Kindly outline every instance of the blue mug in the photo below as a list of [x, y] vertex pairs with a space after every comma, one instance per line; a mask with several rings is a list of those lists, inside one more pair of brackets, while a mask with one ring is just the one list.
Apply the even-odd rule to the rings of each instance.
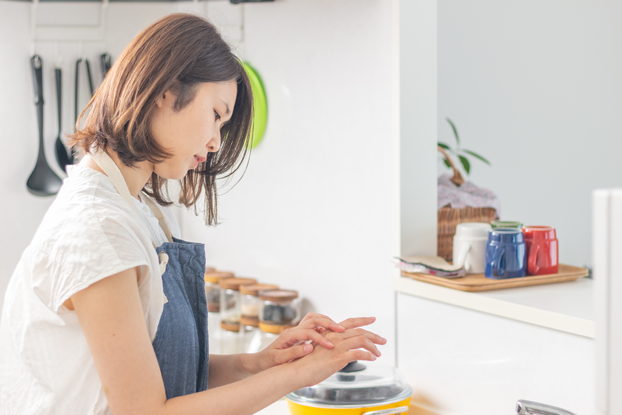
[[499, 279], [526, 277], [526, 247], [522, 230], [509, 228], [496, 228], [489, 231], [488, 240], [485, 255], [486, 264], [485, 269], [485, 274], [486, 278]]

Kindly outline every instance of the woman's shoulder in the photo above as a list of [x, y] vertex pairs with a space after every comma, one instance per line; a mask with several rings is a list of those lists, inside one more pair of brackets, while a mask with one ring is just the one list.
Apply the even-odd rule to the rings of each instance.
[[[50, 286], [44, 292], [55, 293], [54, 298], [63, 300], [72, 293], [108, 276], [142, 265], [151, 266], [155, 256], [149, 235], [141, 225], [139, 217], [114, 189], [105, 175], [84, 167], [75, 166], [70, 172], [55, 200], [44, 217], [23, 259], [28, 260], [32, 282], [36, 285]], [[49, 298], [47, 303], [55, 309], [59, 306], [59, 302]]]
[[91, 243], [93, 238], [102, 237], [105, 233], [108, 238], [123, 237], [145, 232], [141, 225], [139, 216], [118, 193], [108, 178], [104, 175], [87, 167], [77, 165], [72, 167], [69, 172], [69, 177], [64, 180], [60, 191], [44, 217], [36, 236], [34, 242], [54, 241], [62, 237], [70, 239], [82, 239], [82, 243]]
[[107, 177], [96, 171], [83, 166], [73, 166], [54, 201], [46, 213], [31, 243], [33, 249], [47, 253], [52, 259], [65, 263], [71, 267], [89, 262], [107, 267], [124, 266], [141, 259], [143, 263], [151, 246], [149, 236], [141, 223], [138, 215], [116, 191]]

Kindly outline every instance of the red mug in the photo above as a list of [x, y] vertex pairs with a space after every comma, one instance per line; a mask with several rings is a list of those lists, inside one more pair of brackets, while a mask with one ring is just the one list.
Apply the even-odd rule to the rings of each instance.
[[559, 264], [558, 241], [556, 237], [556, 232], [553, 227], [543, 226], [523, 226], [523, 230], [527, 254], [527, 275], [534, 275], [557, 274], [559, 269]]

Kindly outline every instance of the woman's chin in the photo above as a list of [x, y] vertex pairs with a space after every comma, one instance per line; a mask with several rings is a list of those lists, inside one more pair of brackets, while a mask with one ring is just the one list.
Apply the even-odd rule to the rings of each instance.
[[171, 180], [181, 180], [185, 178], [189, 170], [190, 171], [194, 169], [185, 169], [181, 168], [179, 169], [167, 169], [166, 171], [160, 172], [156, 172], [161, 178]]

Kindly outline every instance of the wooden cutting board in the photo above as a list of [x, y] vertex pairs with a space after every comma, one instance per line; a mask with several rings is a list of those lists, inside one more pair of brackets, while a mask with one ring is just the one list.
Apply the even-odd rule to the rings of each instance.
[[464, 277], [451, 279], [425, 274], [402, 272], [402, 275], [416, 280], [430, 283], [458, 290], [472, 292], [495, 290], [553, 283], [571, 281], [584, 277], [588, 275], [588, 269], [569, 265], [559, 264], [559, 273], [553, 274], [521, 277], [523, 278], [493, 279], [487, 278], [482, 274], [469, 274]]

